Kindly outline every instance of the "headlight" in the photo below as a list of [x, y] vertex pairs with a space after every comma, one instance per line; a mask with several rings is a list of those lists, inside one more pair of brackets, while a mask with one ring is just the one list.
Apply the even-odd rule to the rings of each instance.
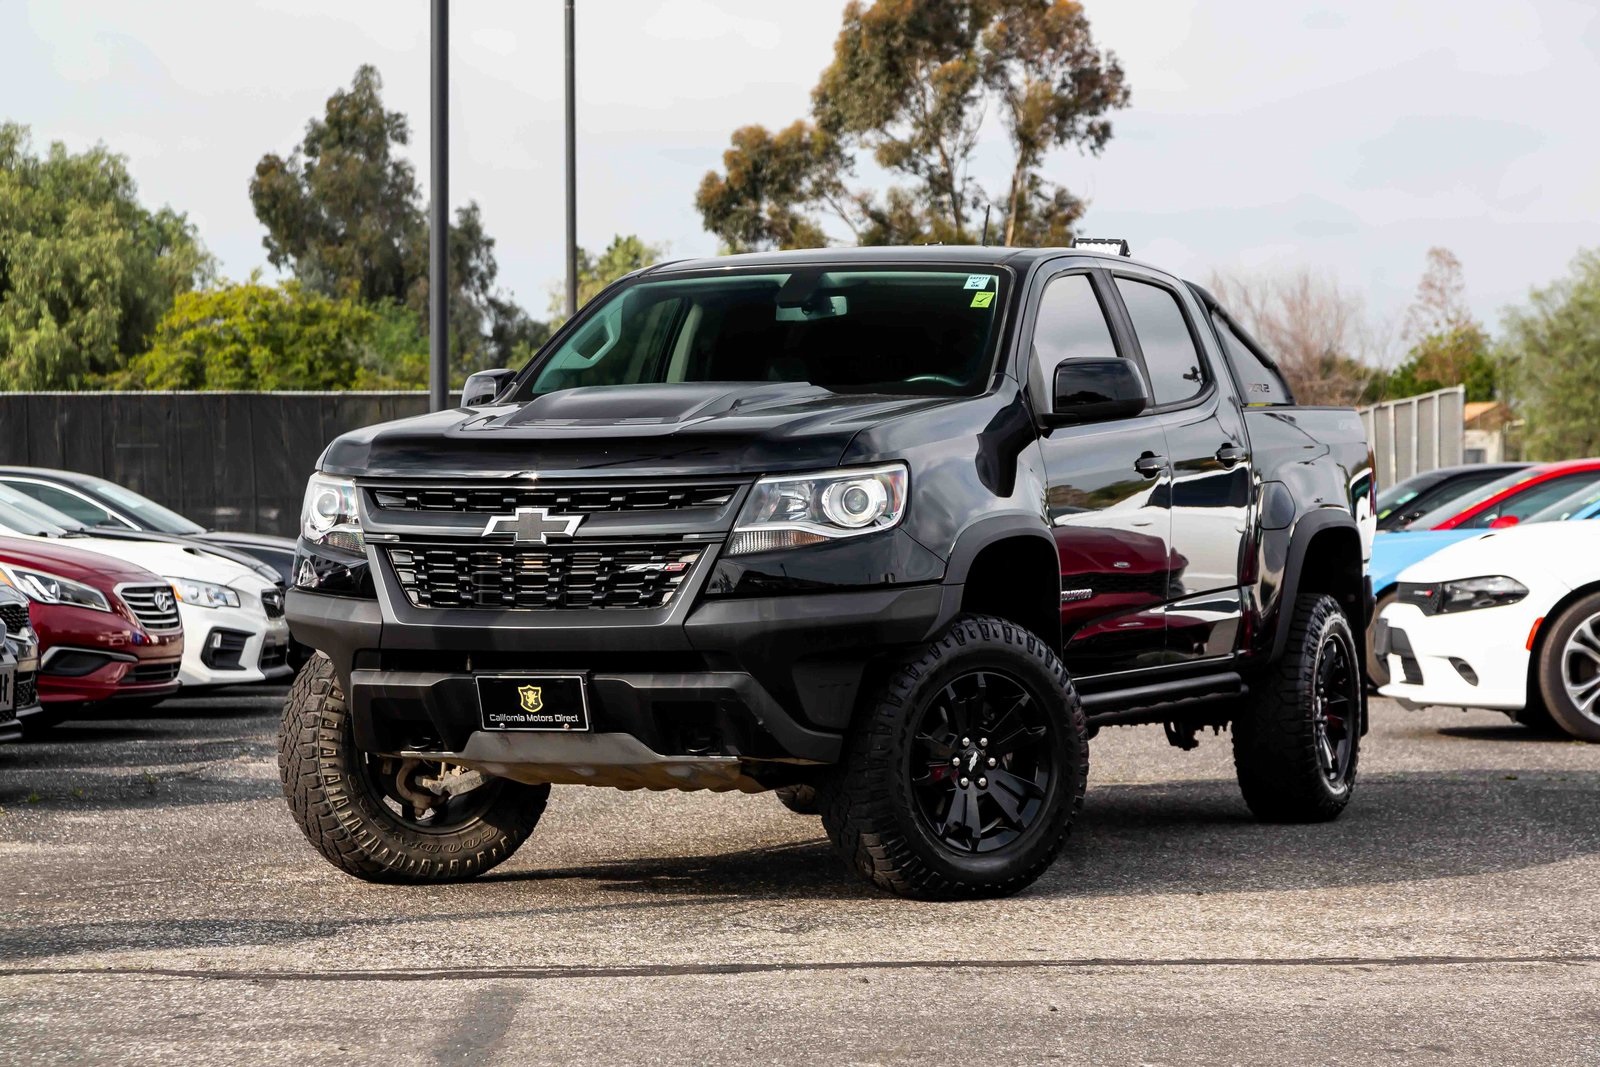
[[36, 602], [51, 604], [64, 604], [109, 612], [111, 608], [104, 594], [90, 586], [44, 572], [11, 565], [0, 564], [0, 577]]
[[757, 482], [742, 510], [724, 554], [731, 556], [800, 546], [883, 531], [900, 523], [905, 511], [908, 474], [903, 463], [875, 468], [845, 469], [806, 475], [767, 477]]
[[239, 607], [241, 602], [238, 592], [225, 586], [192, 579], [178, 578], [169, 578], [175, 593], [180, 601], [190, 605], [210, 608], [231, 607]]
[[359, 520], [356, 488], [350, 480], [317, 474], [309, 479], [302, 511], [302, 535], [313, 544], [324, 545], [354, 554], [364, 554], [364, 539]]
[[1437, 611], [1441, 613], [1456, 612], [1507, 605], [1518, 602], [1528, 595], [1528, 589], [1514, 579], [1504, 576], [1486, 576], [1446, 582], [1441, 585], [1437, 600]]

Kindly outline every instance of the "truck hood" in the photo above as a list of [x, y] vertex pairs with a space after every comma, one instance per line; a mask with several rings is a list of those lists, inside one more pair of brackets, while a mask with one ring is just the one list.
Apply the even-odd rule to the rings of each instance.
[[495, 475], [524, 472], [671, 477], [697, 473], [748, 473], [825, 468], [839, 463], [852, 439], [862, 430], [912, 412], [948, 404], [959, 398], [842, 394], [806, 383], [684, 383], [573, 388], [545, 394], [522, 405], [456, 409], [372, 426], [341, 435], [326, 449], [318, 465], [323, 472], [350, 476]]

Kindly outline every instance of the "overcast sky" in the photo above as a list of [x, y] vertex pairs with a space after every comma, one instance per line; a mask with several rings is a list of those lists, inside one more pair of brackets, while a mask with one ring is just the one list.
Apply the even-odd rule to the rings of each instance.
[[[1592, 0], [1390, 0], [1335, 4], [1300, 0], [1086, 0], [1098, 42], [1119, 54], [1132, 87], [1132, 107], [1115, 116], [1115, 135], [1099, 159], [1064, 151], [1051, 159], [1046, 173], [1091, 201], [1082, 232], [1130, 239], [1137, 255], [1188, 275], [1312, 265], [1364, 294], [1375, 315], [1397, 315], [1410, 299], [1429, 245], [1445, 245], [1463, 258], [1472, 306], [1493, 327], [1503, 307], [1562, 273], [1579, 248], [1600, 246], [1600, 6]], [[329, 94], [366, 61], [382, 71], [387, 105], [410, 114], [418, 172], [426, 180], [428, 53], [426, 0], [0, 0], [0, 116], [31, 125], [38, 148], [58, 138], [76, 149], [100, 140], [127, 156], [144, 200], [186, 210], [229, 277], [242, 278], [266, 261], [246, 185], [262, 153], [288, 154]], [[579, 241], [598, 249], [616, 232], [635, 232], [681, 256], [715, 252], [691, 204], [696, 185], [741, 123], [785, 124], [805, 113], [809, 91], [830, 56], [841, 0], [578, 0]], [[452, 200], [477, 199], [497, 245], [502, 283], [538, 315], [562, 272], [560, 0], [459, 0], [453, 5]], [[1003, 139], [983, 151], [979, 176], [1004, 174]]]

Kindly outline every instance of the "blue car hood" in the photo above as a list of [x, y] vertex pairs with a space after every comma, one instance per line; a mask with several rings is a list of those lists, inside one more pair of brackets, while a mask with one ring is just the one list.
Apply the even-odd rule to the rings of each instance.
[[1475, 529], [1439, 530], [1381, 532], [1375, 537], [1369, 567], [1374, 594], [1381, 596], [1396, 584], [1400, 573], [1413, 564], [1452, 544], [1483, 535], [1486, 531]]

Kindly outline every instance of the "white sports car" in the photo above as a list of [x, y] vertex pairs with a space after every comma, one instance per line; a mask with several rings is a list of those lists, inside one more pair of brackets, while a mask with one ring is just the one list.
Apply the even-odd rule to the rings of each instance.
[[0, 535], [34, 540], [65, 539], [71, 546], [123, 560], [162, 576], [171, 584], [186, 636], [179, 678], [184, 688], [240, 684], [288, 677], [293, 672], [288, 662], [289, 637], [281, 588], [255, 571], [232, 560], [188, 545], [93, 535], [95, 531], [42, 504], [0, 486]]
[[1600, 520], [1544, 523], [1499, 530], [1447, 547], [1400, 573], [1396, 600], [1382, 611], [1375, 633], [1375, 651], [1386, 658], [1393, 680], [1379, 691], [1406, 706], [1444, 705], [1499, 710], [1533, 726], [1555, 726], [1580, 739], [1600, 743]]

